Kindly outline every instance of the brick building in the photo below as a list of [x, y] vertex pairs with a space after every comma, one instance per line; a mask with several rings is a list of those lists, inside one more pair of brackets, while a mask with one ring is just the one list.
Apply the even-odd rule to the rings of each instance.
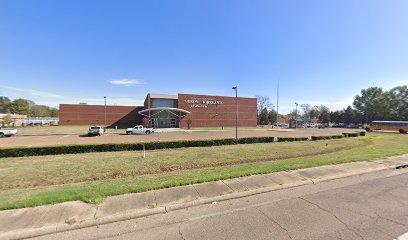
[[167, 128], [212, 127], [222, 127], [235, 126], [236, 110], [236, 99], [238, 103], [238, 126], [257, 126], [257, 102], [256, 98], [240, 98], [221, 96], [215, 96], [188, 94], [169, 95], [165, 94], [148, 94], [143, 106], [114, 106], [94, 105], [68, 104], [60, 104], [59, 125], [104, 125], [125, 127], [128, 126], [140, 125], [151, 126], [155, 128]]

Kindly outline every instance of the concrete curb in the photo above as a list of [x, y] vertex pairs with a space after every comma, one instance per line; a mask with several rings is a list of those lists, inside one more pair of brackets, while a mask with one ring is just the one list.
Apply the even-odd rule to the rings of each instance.
[[[94, 217], [91, 219], [84, 219], [72, 224], [64, 223], [56, 223], [51, 226], [47, 226], [36, 228], [28, 228], [24, 226], [18, 229], [0, 234], [0, 239], [19, 239], [36, 237], [55, 233], [78, 229], [127, 220], [158, 214], [163, 214], [168, 212], [211, 203], [233, 199], [241, 198], [253, 195], [305, 185], [358, 175], [386, 170], [394, 167], [401, 162], [407, 162], [408, 155], [397, 156], [377, 161], [368, 161], [325, 166], [314, 168], [296, 170], [284, 172], [296, 176], [300, 179], [293, 182], [282, 184], [278, 184], [271, 186], [261, 187], [254, 189], [234, 192], [218, 196], [196, 199], [185, 202], [175, 203], [144, 209], [133, 209], [117, 212], [117, 213], [97, 218], [98, 208], [94, 207]], [[337, 168], [337, 173], [326, 176], [309, 178], [301, 175], [300, 171], [304, 172], [311, 171], [318, 169], [334, 169]], [[357, 166], [361, 167], [355, 171], [350, 170]], [[371, 166], [371, 168], [362, 168], [365, 166]], [[267, 174], [258, 176], [267, 176]], [[349, 170], [349, 172], [343, 170]], [[338, 169], [345, 168], [342, 170]]]

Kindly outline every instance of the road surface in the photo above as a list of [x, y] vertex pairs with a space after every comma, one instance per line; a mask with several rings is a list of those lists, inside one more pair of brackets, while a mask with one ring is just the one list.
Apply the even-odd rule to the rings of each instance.
[[361, 239], [374, 240], [397, 239], [408, 231], [408, 170], [389, 170], [293, 188], [270, 192], [253, 196], [194, 207], [157, 215], [50, 235], [34, 238], [38, 240], [53, 239], [110, 239], [114, 240], [135, 239], [196, 239], [277, 239], [281, 240], [292, 239]]

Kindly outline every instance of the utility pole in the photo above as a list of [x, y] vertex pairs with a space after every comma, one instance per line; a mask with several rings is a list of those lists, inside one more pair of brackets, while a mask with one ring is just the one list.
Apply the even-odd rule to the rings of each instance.
[[237, 86], [231, 88], [234, 90], [235, 90], [235, 94], [236, 106], [236, 139], [238, 139], [238, 101], [237, 94], [238, 90]]
[[107, 114], [106, 107], [106, 96], [104, 96], [104, 124], [106, 128], [107, 124], [107, 120], [106, 115]]

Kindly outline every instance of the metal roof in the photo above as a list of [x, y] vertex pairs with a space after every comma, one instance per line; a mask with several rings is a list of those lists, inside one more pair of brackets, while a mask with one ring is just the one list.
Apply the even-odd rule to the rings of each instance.
[[150, 93], [150, 98], [157, 99], [178, 99], [178, 95], [162, 94], [158, 94]]

